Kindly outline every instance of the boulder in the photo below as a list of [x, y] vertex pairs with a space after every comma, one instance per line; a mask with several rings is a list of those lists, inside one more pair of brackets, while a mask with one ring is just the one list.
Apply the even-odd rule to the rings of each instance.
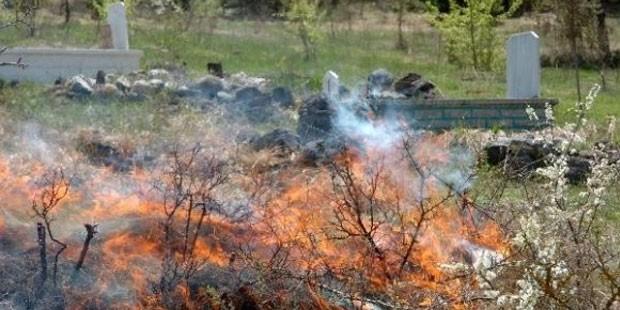
[[441, 96], [435, 84], [422, 78], [422, 76], [416, 73], [410, 73], [395, 83], [394, 87], [396, 92], [405, 96], [409, 98], [413, 97], [414, 98], [427, 100], [434, 99], [442, 97]]
[[289, 88], [283, 87], [277, 87], [272, 90], [271, 95], [273, 102], [278, 105], [282, 108], [291, 108], [294, 106], [295, 102], [292, 92]]
[[201, 79], [191, 88], [199, 91], [202, 95], [206, 96], [211, 99], [215, 98], [218, 92], [224, 89], [224, 82], [219, 78], [211, 75], [207, 75]]
[[391, 88], [394, 81], [393, 75], [385, 69], [378, 69], [371, 73], [368, 78], [368, 90], [370, 95], [376, 95], [381, 93], [385, 91], [389, 91]]
[[[510, 176], [528, 176], [537, 169], [547, 167], [550, 163], [550, 159], [554, 156], [560, 155], [554, 146], [555, 142], [550, 143], [543, 141], [536, 141], [525, 139], [514, 139], [505, 141], [497, 141], [490, 143], [485, 147], [486, 161], [490, 166], [501, 166], [506, 173]], [[590, 174], [592, 169], [591, 163], [594, 158], [592, 154], [579, 153], [569, 155], [567, 161], [568, 170], [565, 175], [569, 182], [575, 184], [585, 181]]]
[[565, 175], [569, 182], [573, 184], [578, 184], [586, 181], [592, 170], [591, 162], [592, 158], [591, 156], [583, 154], [579, 154], [577, 155], [573, 155], [568, 157], [567, 162], [568, 170]]
[[546, 166], [546, 160], [549, 154], [555, 153], [554, 145], [549, 145], [543, 141], [537, 141], [525, 139], [514, 139], [509, 141], [501, 141], [491, 143], [485, 147], [485, 151], [487, 158], [487, 163], [492, 166], [503, 165], [507, 173], [514, 176], [521, 176], [526, 175], [539, 168]]
[[271, 103], [271, 97], [268, 95], [263, 93], [256, 87], [251, 86], [240, 89], [236, 92], [234, 101], [236, 108], [243, 112], [248, 119], [253, 122], [264, 122], [271, 118], [275, 112]]
[[89, 79], [81, 75], [79, 75], [71, 78], [68, 83], [69, 83], [68, 89], [71, 95], [78, 96], [90, 96], [93, 92], [93, 86]]
[[332, 122], [335, 112], [332, 108], [327, 100], [322, 96], [313, 96], [304, 101], [304, 102], [298, 113], [299, 117], [298, 124], [297, 133], [303, 143], [319, 139], [324, 139], [332, 133], [333, 126]]

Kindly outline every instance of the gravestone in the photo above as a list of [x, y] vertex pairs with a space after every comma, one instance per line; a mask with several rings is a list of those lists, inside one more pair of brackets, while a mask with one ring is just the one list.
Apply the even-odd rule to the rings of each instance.
[[508, 39], [507, 44], [507, 99], [527, 99], [538, 98], [540, 95], [540, 77], [541, 73], [539, 47], [540, 47], [539, 36], [533, 31], [513, 35]]
[[338, 99], [341, 85], [338, 75], [332, 71], [328, 71], [323, 79], [323, 95], [329, 100], [333, 100]]
[[129, 43], [127, 23], [126, 17], [125, 8], [124, 4], [119, 2], [112, 5], [108, 8], [108, 12], [107, 21], [110, 27], [113, 45], [114, 49], [125, 50], [129, 50]]

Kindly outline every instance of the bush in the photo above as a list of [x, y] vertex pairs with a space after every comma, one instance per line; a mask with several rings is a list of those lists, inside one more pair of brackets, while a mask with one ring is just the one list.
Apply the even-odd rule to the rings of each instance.
[[433, 16], [432, 23], [440, 32], [445, 41], [449, 61], [462, 67], [471, 68], [478, 71], [492, 71], [499, 68], [502, 42], [498, 37], [496, 27], [502, 20], [513, 13], [521, 4], [520, 0], [514, 1], [508, 10], [503, 10], [501, 0], [466, 0], [464, 6], [459, 6], [456, 1], [452, 0], [449, 13], [441, 13], [439, 8], [430, 3], [430, 9]]

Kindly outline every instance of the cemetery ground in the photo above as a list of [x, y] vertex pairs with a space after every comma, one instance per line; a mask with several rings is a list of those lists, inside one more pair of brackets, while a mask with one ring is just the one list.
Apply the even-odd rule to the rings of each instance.
[[[301, 43], [294, 33], [282, 22], [218, 20], [217, 27], [209, 32], [206, 21], [187, 30], [173, 31], [169, 29], [182, 29], [185, 22], [177, 17], [159, 17], [155, 20], [131, 17], [130, 34], [132, 48], [145, 51], [142, 66], [147, 69], [170, 65], [179, 66], [184, 64], [189, 73], [197, 76], [206, 72], [206, 62], [222, 62], [226, 72], [245, 72], [251, 75], [269, 78], [277, 84], [292, 87], [299, 94], [319, 89], [323, 75], [329, 70], [338, 72], [345, 84], [354, 86], [363, 82], [368, 73], [378, 68], [384, 68], [398, 76], [411, 72], [418, 72], [438, 85], [447, 98], [504, 98], [506, 91], [505, 74], [502, 69], [496, 73], [474, 72], [458, 68], [448, 63], [437, 34], [430, 30], [423, 15], [412, 15], [408, 19], [406, 38], [409, 46], [408, 52], [395, 49], [396, 27], [393, 16], [383, 14], [369, 15], [365, 19], [357, 21], [351, 26], [345, 23], [325, 24], [323, 31], [323, 39], [318, 43], [317, 54], [312, 60], [304, 60]], [[79, 18], [64, 26], [55, 16], [45, 16], [42, 21], [38, 36], [28, 39], [20, 32], [13, 29], [4, 30], [2, 34], [3, 44], [10, 46], [96, 47], [99, 43], [97, 24], [86, 17]], [[577, 100], [575, 89], [574, 70], [563, 68], [546, 68], [542, 70], [541, 98], [559, 98], [560, 104], [555, 110], [558, 123], [575, 120], [569, 110]], [[620, 94], [620, 70], [612, 69], [605, 72], [607, 87], [599, 96], [597, 104], [591, 112], [591, 120], [604, 124], [610, 115], [620, 115], [620, 106], [615, 100]], [[536, 22], [531, 18], [510, 19], [502, 27], [503, 35], [532, 29], [539, 32], [544, 53], [546, 44], [554, 44], [549, 34], [536, 28]], [[596, 83], [601, 83], [600, 72], [596, 70], [580, 70], [583, 94]], [[612, 44], [620, 41], [620, 18], [610, 18]]]
[[[144, 18], [130, 17], [130, 46], [143, 51], [142, 68], [180, 67], [186, 70], [190, 76], [199, 77], [206, 74], [206, 62], [221, 62], [227, 73], [243, 72], [272, 80], [274, 85], [283, 85], [291, 88], [301, 98], [319, 90], [325, 73], [330, 70], [337, 72], [345, 84], [353, 87], [364, 82], [367, 74], [378, 68], [385, 68], [398, 77], [412, 71], [420, 73], [436, 84], [447, 98], [505, 98], [506, 86], [504, 69], [494, 73], [468, 71], [449, 64], [441, 49], [437, 34], [432, 31], [422, 15], [409, 15], [406, 36], [409, 48], [406, 52], [395, 49], [396, 27], [393, 16], [384, 14], [368, 14], [365, 19], [356, 21], [351, 25], [344, 23], [326, 24], [314, 58], [303, 60], [301, 44], [293, 31], [287, 28], [284, 22], [220, 19], [212, 32], [204, 23], [183, 31], [170, 31], [184, 27], [184, 20], [174, 17], [160, 17], [155, 21]], [[195, 121], [195, 109], [187, 106], [170, 106], [170, 98], [163, 94], [138, 103], [109, 99], [103, 104], [100, 99], [85, 99], [78, 101], [50, 96], [46, 88], [35, 84], [23, 83], [16, 88], [4, 87], [1, 91], [0, 104], [5, 107], [9, 117], [34, 120], [46, 127], [62, 130], [92, 126], [99, 128], [112, 135], [137, 136], [136, 140], [166, 134], [170, 124], [170, 112]], [[98, 47], [97, 24], [87, 17], [76, 18], [67, 25], [61, 24], [56, 16], [44, 15], [39, 34], [33, 38], [27, 38], [13, 28], [2, 32], [3, 44], [17, 46]], [[575, 121], [576, 114], [572, 110], [577, 99], [575, 90], [574, 69], [543, 67], [542, 72], [541, 98], [559, 98], [560, 104], [555, 107], [557, 125]], [[600, 93], [593, 108], [587, 115], [588, 120], [597, 124], [601, 130], [595, 134], [606, 140], [605, 133], [610, 116], [620, 116], [620, 69], [605, 70], [607, 88]], [[478, 173], [475, 187], [481, 199], [485, 199], [485, 189], [494, 188], [498, 179], [493, 169], [482, 168]], [[536, 22], [530, 17], [508, 20], [502, 27], [503, 35], [536, 29]], [[601, 84], [600, 71], [583, 68], [580, 72], [583, 97], [594, 84]], [[509, 180], [506, 198], [517, 202], [527, 195], [521, 180]], [[295, 115], [291, 114], [289, 122], [264, 124], [257, 128], [262, 134], [281, 127], [292, 129]], [[620, 41], [620, 18], [609, 18], [612, 44]], [[543, 52], [550, 40], [545, 33], [539, 31]], [[608, 215], [612, 218], [620, 220], [620, 209]], [[620, 202], [620, 184], [616, 195], [612, 200]], [[575, 196], [579, 190], [580, 185], [573, 188]], [[615, 139], [620, 141], [620, 134], [616, 134]], [[208, 119], [197, 122], [212, 122]], [[536, 184], [536, 179], [527, 183]]]
[[[578, 131], [591, 140], [577, 142], [571, 130], [552, 128], [533, 134], [560, 149], [563, 142], [578, 150], [564, 152], [579, 171], [584, 157], [592, 160], [588, 177], [567, 183], [566, 170], [555, 169], [562, 156], [538, 144], [498, 169], [483, 155], [502, 128], [469, 132], [459, 128], [440, 134], [421, 132], [394, 142], [390, 127], [354, 117], [353, 133], [345, 132], [345, 141], [320, 136], [318, 144], [302, 141], [298, 129], [304, 105], [323, 114], [321, 99], [305, 99], [320, 92], [326, 71], [336, 71], [350, 89], [357, 89], [375, 69], [386, 68], [398, 78], [412, 71], [435, 83], [446, 98], [506, 98], [505, 73], [471, 72], [448, 63], [437, 36], [418, 14], [408, 17], [408, 51], [395, 50], [396, 30], [390, 18], [373, 13], [351, 25], [326, 23], [314, 59], [304, 60], [301, 43], [283, 22], [219, 20], [215, 29], [195, 25], [185, 32], [180, 18], [160, 17], [156, 20], [130, 16], [130, 48], [144, 51], [141, 68], [186, 69], [192, 83], [207, 75], [207, 62], [221, 62], [226, 73], [244, 72], [292, 89], [298, 102], [265, 121], [252, 121], [252, 110], [227, 110], [224, 104], [192, 105], [167, 92], [153, 93], [141, 99], [58, 96], [53, 88], [24, 82], [12, 87], [8, 81], [0, 89], [0, 251], [0, 300], [0, 307], [54, 308], [229, 309], [329, 309], [333, 308], [414, 309], [494, 309], [531, 308], [620, 309], [618, 234], [620, 220], [619, 135], [607, 133], [609, 116], [620, 116], [620, 69], [606, 71], [606, 84], [586, 117], [599, 126], [599, 132]], [[97, 24], [86, 17], [75, 18], [66, 26], [44, 12], [38, 36], [30, 38], [11, 28], [0, 31], [0, 43], [10, 46], [98, 47]], [[566, 68], [542, 68], [542, 98], [559, 98], [555, 111], [558, 125], [581, 120], [575, 112], [574, 71]], [[47, 213], [30, 214], [46, 207], [45, 195], [22, 203], [31, 186], [62, 197], [63, 187], [72, 191], [53, 213], [52, 233], [66, 245], [54, 256], [60, 242], [52, 239], [47, 250], [33, 239], [35, 221], [47, 221]], [[543, 49], [548, 40], [531, 19], [508, 20], [501, 30], [506, 34], [529, 30], [540, 31]], [[69, 180], [55, 169], [37, 184], [32, 177], [58, 162], [77, 173]], [[580, 70], [583, 97], [601, 79], [598, 71]], [[531, 152], [554, 160], [526, 159], [527, 178], [521, 176], [522, 158]], [[620, 19], [612, 18], [612, 43], [620, 42]], [[337, 123], [350, 121], [348, 112], [337, 111]], [[89, 249], [91, 229], [100, 229]], [[611, 138], [608, 150], [596, 143]], [[600, 159], [600, 153], [613, 158], [614, 164]], [[180, 198], [170, 207], [168, 197]], [[520, 145], [520, 136], [509, 142]]]

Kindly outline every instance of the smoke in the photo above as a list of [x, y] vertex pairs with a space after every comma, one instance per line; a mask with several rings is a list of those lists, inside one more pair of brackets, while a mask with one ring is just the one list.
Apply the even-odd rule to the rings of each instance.
[[[423, 167], [428, 170], [430, 176], [436, 180], [434, 186], [441, 185], [460, 194], [464, 193], [471, 185], [472, 180], [471, 176], [476, 162], [475, 156], [471, 150], [463, 146], [449, 144], [436, 144], [429, 140], [426, 132], [413, 130], [403, 123], [395, 113], [389, 113], [378, 118], [373, 114], [372, 109], [367, 99], [357, 90], [350, 92], [334, 91], [334, 89], [343, 89], [335, 73], [327, 72], [323, 95], [326, 96], [335, 111], [333, 122], [335, 128], [338, 133], [363, 146], [367, 150], [377, 151], [386, 156], [403, 156], [397, 153], [403, 146], [404, 140], [415, 141], [412, 147], [425, 152], [424, 157], [428, 159]], [[401, 163], [397, 163], [394, 168], [399, 169]], [[412, 123], [416, 120], [404, 120]]]

